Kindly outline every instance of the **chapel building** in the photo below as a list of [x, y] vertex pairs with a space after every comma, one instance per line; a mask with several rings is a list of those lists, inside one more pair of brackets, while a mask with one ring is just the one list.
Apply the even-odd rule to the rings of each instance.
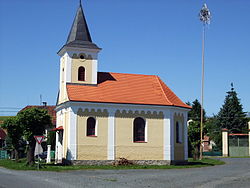
[[188, 157], [187, 126], [187, 114], [190, 107], [180, 100], [158, 76], [154, 75], [129, 74], [123, 73], [98, 72], [98, 53], [102, 50], [92, 40], [83, 11], [81, 3], [78, 9], [66, 43], [59, 51], [60, 61], [60, 89], [57, 101], [56, 112], [57, 122], [56, 133], [56, 161], [60, 162], [65, 158], [73, 163], [90, 164], [106, 164], [123, 157], [141, 164], [167, 164], [187, 161]]

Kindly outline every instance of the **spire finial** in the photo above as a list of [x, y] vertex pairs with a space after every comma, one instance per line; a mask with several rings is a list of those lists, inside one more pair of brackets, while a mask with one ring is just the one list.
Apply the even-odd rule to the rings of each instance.
[[232, 81], [231, 86], [231, 91], [235, 90], [234, 89], [234, 86]]
[[79, 5], [82, 6], [82, 4], [81, 0], [79, 0]]

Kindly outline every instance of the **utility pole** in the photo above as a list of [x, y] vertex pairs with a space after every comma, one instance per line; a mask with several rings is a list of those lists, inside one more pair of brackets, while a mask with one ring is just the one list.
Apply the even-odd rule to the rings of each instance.
[[202, 67], [201, 90], [201, 114], [200, 131], [200, 161], [203, 157], [202, 155], [203, 149], [203, 122], [204, 116], [203, 118], [204, 95], [204, 64], [205, 46], [205, 32], [206, 26], [210, 23], [211, 15], [209, 10], [206, 4], [205, 3], [200, 11], [199, 16], [201, 22], [202, 20], [203, 25], [202, 40]]

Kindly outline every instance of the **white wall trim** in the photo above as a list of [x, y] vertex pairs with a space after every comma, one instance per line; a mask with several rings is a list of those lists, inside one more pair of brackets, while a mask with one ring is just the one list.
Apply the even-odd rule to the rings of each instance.
[[163, 156], [164, 160], [171, 160], [171, 137], [170, 133], [171, 133], [170, 111], [169, 110], [165, 110], [167, 111], [164, 111], [163, 129]]
[[171, 149], [170, 147], [171, 153], [171, 160], [174, 160], [174, 156], [175, 142], [174, 137], [175, 139], [174, 130], [174, 126], [175, 128], [174, 121], [174, 112], [172, 111], [170, 111], [170, 143]]
[[68, 108], [66, 107], [74, 106], [78, 108], [80, 108], [84, 106], [85, 108], [100, 109], [105, 109], [110, 110], [108, 109], [122, 110], [126, 110], [127, 112], [131, 110], [134, 112], [137, 111], [151, 111], [162, 112], [166, 110], [173, 110], [176, 112], [181, 113], [190, 111], [190, 109], [172, 106], [166, 106], [152, 105], [128, 104], [110, 103], [98, 103], [84, 102], [80, 102], [68, 101], [66, 102], [61, 104], [56, 107], [55, 110], [57, 111], [63, 108]]
[[[93, 117], [95, 120], [95, 136], [98, 136], [98, 121], [97, 117]], [[87, 128], [86, 129], [87, 131]]]
[[115, 111], [111, 110], [109, 110], [108, 125], [108, 146], [107, 148], [108, 160], [115, 160]]
[[187, 121], [188, 117], [187, 117], [188, 115], [186, 111], [184, 114], [184, 121], [183, 125], [184, 131], [183, 130], [184, 137], [183, 135], [184, 139], [184, 159], [187, 160], [188, 160], [188, 125]]
[[71, 80], [72, 68], [72, 64], [71, 66], [72, 62], [72, 59], [66, 52], [64, 56], [65, 58], [65, 66], [64, 64], [65, 68], [64, 73], [65, 74], [64, 79], [65, 79], [65, 83], [73, 81]]
[[70, 160], [76, 160], [77, 158], [77, 115], [72, 108], [69, 108], [69, 119], [70, 119], [68, 127], [68, 146], [67, 159]]
[[91, 64], [92, 62], [92, 79], [91, 80], [92, 84], [97, 84], [97, 74], [98, 68], [97, 63], [98, 65], [97, 60], [92, 60]]
[[143, 118], [145, 122], [145, 142], [148, 142], [148, 120], [145, 118]]

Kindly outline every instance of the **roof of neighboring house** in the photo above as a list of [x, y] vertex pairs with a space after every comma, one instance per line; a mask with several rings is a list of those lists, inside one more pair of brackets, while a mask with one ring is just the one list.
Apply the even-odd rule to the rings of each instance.
[[57, 106], [48, 106], [34, 105], [29, 105], [25, 107], [21, 110], [19, 111], [21, 111], [31, 108], [36, 107], [34, 108], [38, 108], [47, 109], [48, 110], [48, 114], [52, 117], [52, 124], [55, 125], [56, 125], [56, 114], [55, 107]]
[[6, 132], [2, 129], [0, 127], [0, 140], [5, 140], [6, 134]]
[[116, 73], [98, 72], [98, 85], [79, 84], [67, 83], [67, 89], [69, 100], [72, 101], [96, 102], [101, 103], [112, 103], [135, 104], [157, 105], [170, 106], [174, 106], [186, 108], [192, 108], [186, 104], [179, 99], [174, 93], [158, 76], [152, 75], [129, 74], [121, 73]]

